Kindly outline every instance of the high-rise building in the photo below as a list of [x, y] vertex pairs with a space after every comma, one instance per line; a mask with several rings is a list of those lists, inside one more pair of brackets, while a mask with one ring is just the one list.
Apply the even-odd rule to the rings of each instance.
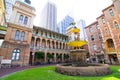
[[45, 6], [43, 9], [43, 10], [40, 17], [40, 26], [44, 28], [48, 29], [52, 31], [56, 31], [57, 27], [56, 28], [57, 24], [56, 26], [57, 22], [57, 8], [55, 4], [49, 1]]
[[77, 21], [76, 23], [76, 27], [80, 29], [80, 39], [85, 40], [86, 40], [86, 36], [85, 29], [86, 25], [85, 21], [81, 19], [82, 20]]
[[12, 12], [12, 7], [15, 2], [15, 0], [5, 0], [6, 10], [6, 21], [9, 22], [10, 20], [10, 19]]
[[74, 22], [74, 20], [71, 16], [67, 15], [62, 21], [58, 23], [58, 26], [61, 34], [66, 34], [66, 31], [67, 27], [71, 26], [69, 25]]

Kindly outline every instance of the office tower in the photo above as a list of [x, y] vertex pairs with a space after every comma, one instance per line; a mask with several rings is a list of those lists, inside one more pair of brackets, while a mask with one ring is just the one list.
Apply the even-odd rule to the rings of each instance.
[[86, 40], [86, 36], [85, 29], [86, 25], [85, 21], [81, 19], [82, 20], [77, 21], [76, 24], [76, 28], [77, 26], [80, 30], [80, 39], [85, 40]]
[[57, 27], [56, 29], [57, 24], [56, 26], [57, 22], [57, 8], [55, 4], [49, 1], [48, 3], [47, 1], [47, 3], [43, 9], [40, 17], [40, 26], [44, 28], [48, 29], [52, 31], [56, 31]]
[[15, 0], [5, 0], [6, 10], [6, 21], [9, 22], [12, 12], [12, 7], [15, 2]]
[[66, 30], [68, 26], [69, 27], [72, 22], [73, 24], [74, 20], [71, 16], [67, 15], [63, 20], [58, 23], [58, 26], [60, 30], [60, 33], [65, 34], [66, 34]]

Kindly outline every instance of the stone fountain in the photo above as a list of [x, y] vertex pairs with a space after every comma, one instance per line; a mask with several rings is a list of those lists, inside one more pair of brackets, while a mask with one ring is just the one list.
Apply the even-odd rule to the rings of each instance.
[[78, 29], [78, 28], [74, 26], [74, 25], [73, 23], [74, 28], [71, 30], [74, 35], [74, 39], [72, 41], [68, 42], [68, 45], [74, 48], [72, 49], [74, 50], [70, 50], [71, 63], [67, 63], [59, 64], [56, 65], [56, 72], [67, 75], [78, 76], [98, 76], [110, 74], [111, 72], [110, 68], [108, 64], [98, 64], [94, 63], [96, 64], [90, 63], [86, 63], [86, 55], [87, 51], [84, 49], [82, 49], [80, 48], [88, 43], [84, 40], [80, 40], [79, 38], [79, 34], [78, 36], [80, 29]]

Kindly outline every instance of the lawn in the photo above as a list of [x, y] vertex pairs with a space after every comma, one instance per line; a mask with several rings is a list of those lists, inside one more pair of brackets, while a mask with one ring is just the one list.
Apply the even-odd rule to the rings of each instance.
[[45, 67], [35, 68], [31, 69], [18, 72], [2, 78], [3, 79], [0, 79], [1, 80], [120, 80], [120, 66], [112, 66], [110, 67], [112, 71], [112, 74], [104, 76], [93, 77], [89, 77], [75, 76], [69, 76], [60, 74], [55, 72], [55, 66], [48, 66], [50, 67]]

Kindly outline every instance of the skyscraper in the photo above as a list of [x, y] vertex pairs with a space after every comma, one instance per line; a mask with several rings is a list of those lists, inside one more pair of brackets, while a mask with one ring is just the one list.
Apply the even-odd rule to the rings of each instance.
[[73, 24], [74, 20], [71, 16], [67, 15], [61, 22], [59, 22], [57, 26], [59, 27], [60, 33], [65, 34], [66, 34], [66, 30], [68, 26], [69, 27], [72, 22]]
[[9, 22], [12, 12], [12, 6], [15, 2], [15, 0], [5, 0], [6, 10], [6, 21]]
[[57, 8], [55, 4], [49, 1], [48, 3], [47, 1], [47, 3], [43, 9], [42, 14], [41, 12], [41, 16], [40, 19], [41, 17], [40, 22], [40, 26], [50, 30], [52, 31], [56, 31], [57, 27], [56, 29], [57, 19]]
[[80, 30], [80, 39], [85, 40], [86, 40], [86, 35], [85, 30], [86, 24], [84, 20], [80, 19], [80, 20], [76, 22], [76, 28], [77, 26]]

